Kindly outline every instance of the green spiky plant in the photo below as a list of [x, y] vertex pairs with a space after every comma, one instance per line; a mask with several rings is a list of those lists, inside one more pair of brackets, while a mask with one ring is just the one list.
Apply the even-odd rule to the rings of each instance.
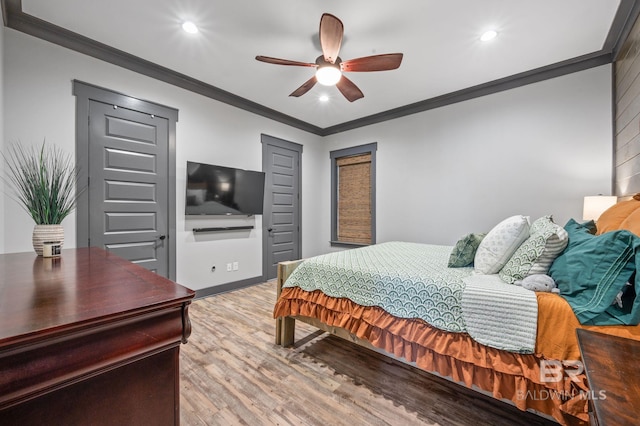
[[75, 190], [78, 174], [78, 170], [71, 155], [65, 154], [59, 147], [43, 143], [40, 148], [32, 146], [27, 148], [18, 143], [8, 145], [7, 154], [3, 154], [6, 166], [7, 182], [14, 198], [38, 225], [57, 225], [72, 212], [75, 207], [78, 195]]

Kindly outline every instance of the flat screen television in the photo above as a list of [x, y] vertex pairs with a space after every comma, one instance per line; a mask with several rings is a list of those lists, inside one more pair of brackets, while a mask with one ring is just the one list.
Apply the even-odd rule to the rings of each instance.
[[265, 172], [252, 171], [188, 161], [187, 166], [186, 201], [185, 215], [255, 215], [263, 213]]

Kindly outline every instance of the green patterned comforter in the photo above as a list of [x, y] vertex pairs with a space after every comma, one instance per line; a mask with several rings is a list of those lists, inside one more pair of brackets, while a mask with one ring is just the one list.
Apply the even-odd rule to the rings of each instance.
[[394, 316], [405, 318], [420, 318], [435, 327], [452, 332], [465, 332], [466, 328], [461, 305], [462, 296], [465, 286], [462, 279], [472, 274], [473, 268], [448, 268], [447, 264], [452, 247], [401, 242], [391, 242], [366, 247], [327, 254], [308, 259], [296, 268], [283, 287], [292, 287], [297, 286], [307, 291], [321, 290], [326, 295], [338, 298], [347, 298], [358, 304], [365, 306], [378, 306]]

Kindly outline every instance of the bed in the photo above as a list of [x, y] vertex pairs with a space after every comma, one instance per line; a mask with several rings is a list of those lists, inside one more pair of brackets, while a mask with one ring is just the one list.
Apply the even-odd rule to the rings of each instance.
[[[632, 324], [640, 320], [640, 303], [635, 297], [635, 252], [640, 249], [640, 239], [634, 235], [628, 223], [640, 223], [640, 200], [633, 199], [622, 202], [603, 214], [596, 229], [592, 222], [581, 224], [572, 220], [563, 227], [548, 225], [553, 222], [550, 215], [530, 223], [526, 217], [517, 217], [527, 230], [512, 241], [507, 252], [497, 253], [491, 243], [495, 228], [514, 217], [506, 219], [480, 238], [471, 253], [474, 264], [455, 268], [449, 266], [464, 238], [453, 247], [411, 243], [392, 242], [278, 264], [278, 297], [274, 310], [276, 320], [276, 344], [287, 346], [294, 343], [295, 321], [302, 321], [333, 334], [479, 391], [516, 406], [554, 419], [562, 424], [587, 424], [589, 391], [581, 364], [575, 329], [583, 328], [640, 340], [640, 327]], [[540, 276], [542, 271], [555, 279], [561, 293], [529, 291], [522, 286], [524, 276]], [[487, 270], [483, 241], [488, 242], [490, 260], [500, 259]], [[616, 305], [624, 291], [624, 310]], [[584, 282], [598, 282], [585, 290]], [[595, 279], [599, 268], [603, 279]], [[632, 217], [636, 208], [639, 221]], [[517, 233], [512, 222], [510, 232]], [[558, 243], [566, 233], [565, 243]], [[501, 240], [506, 239], [502, 228]]]

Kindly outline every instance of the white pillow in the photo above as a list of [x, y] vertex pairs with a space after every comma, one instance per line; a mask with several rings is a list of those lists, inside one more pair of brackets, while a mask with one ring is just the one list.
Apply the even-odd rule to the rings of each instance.
[[495, 274], [499, 272], [518, 248], [529, 236], [529, 218], [521, 215], [515, 215], [504, 220], [495, 226], [484, 238], [480, 244], [474, 258], [474, 268], [476, 272], [487, 274]]
[[539, 218], [530, 225], [530, 237], [524, 242], [519, 247], [512, 255], [503, 268], [499, 273], [501, 279], [508, 283], [515, 283], [530, 275], [546, 275], [551, 265], [557, 256], [564, 250], [568, 243], [568, 234], [566, 230], [560, 226], [554, 223], [550, 215]]

